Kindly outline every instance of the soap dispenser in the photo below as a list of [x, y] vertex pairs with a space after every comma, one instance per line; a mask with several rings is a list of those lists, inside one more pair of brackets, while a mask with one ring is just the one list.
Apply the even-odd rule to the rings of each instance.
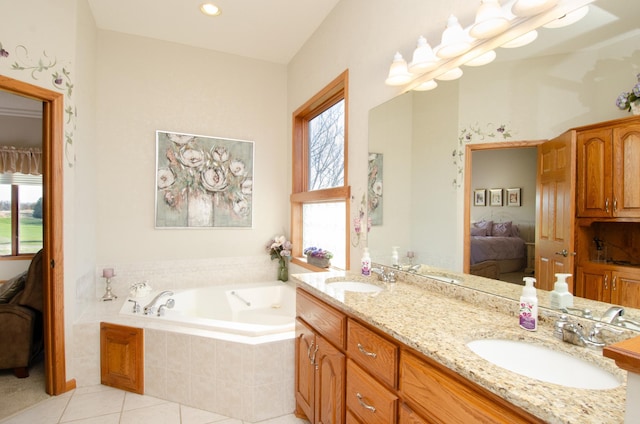
[[398, 268], [399, 266], [399, 255], [398, 251], [399, 247], [397, 246], [393, 246], [392, 249], [392, 257], [391, 255], [392, 261], [392, 266]]
[[538, 302], [536, 290], [534, 286], [535, 278], [531, 277], [524, 277], [523, 280], [525, 283], [519, 305], [519, 324], [521, 328], [530, 331], [536, 331], [538, 322]]
[[550, 304], [551, 308], [555, 309], [559, 309], [568, 308], [573, 306], [573, 296], [568, 290], [568, 285], [566, 279], [571, 276], [571, 274], [557, 273], [555, 275], [557, 279], [554, 285], [554, 289], [550, 294]]
[[365, 247], [363, 250], [363, 254], [361, 260], [361, 272], [363, 276], [369, 276], [371, 273], [371, 260], [369, 252], [369, 249]]

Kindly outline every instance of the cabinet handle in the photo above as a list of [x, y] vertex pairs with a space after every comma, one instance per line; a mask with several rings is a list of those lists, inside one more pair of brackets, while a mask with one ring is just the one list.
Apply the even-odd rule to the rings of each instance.
[[605, 203], [605, 212], [609, 213], [609, 200], [610, 199], [606, 198]]
[[617, 199], [614, 198], [613, 205], [613, 211], [616, 212], [617, 212]]
[[376, 408], [375, 407], [364, 402], [363, 397], [358, 391], [356, 394], [356, 396], [361, 406], [370, 411], [374, 413], [376, 412]]
[[374, 358], [378, 357], [376, 353], [367, 351], [359, 342], [357, 345], [357, 346], [360, 352], [367, 356]]
[[319, 347], [319, 346], [317, 343], [315, 346], [315, 351], [314, 349], [313, 354], [310, 358], [311, 364], [317, 366], [316, 359], [316, 355], [318, 351]]
[[604, 278], [604, 289], [607, 290], [608, 288], [608, 275], [605, 275]]
[[311, 349], [312, 351], [314, 344], [315, 346], [315, 342], [312, 342], [308, 347], [307, 351], [307, 355], [310, 360], [311, 360]]
[[612, 290], [617, 290], [617, 276], [615, 276], [612, 281]]

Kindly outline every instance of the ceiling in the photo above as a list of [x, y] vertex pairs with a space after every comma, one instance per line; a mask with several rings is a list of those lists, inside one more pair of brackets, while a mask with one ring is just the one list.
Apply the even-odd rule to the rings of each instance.
[[[98, 28], [198, 47], [281, 64], [287, 64], [316, 30], [338, 2], [340, 0], [88, 0]], [[223, 12], [217, 17], [206, 16], [200, 12], [199, 6], [206, 1], [214, 2]]]

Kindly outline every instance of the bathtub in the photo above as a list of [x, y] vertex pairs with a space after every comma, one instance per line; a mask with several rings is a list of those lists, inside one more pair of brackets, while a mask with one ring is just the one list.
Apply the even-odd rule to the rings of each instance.
[[278, 282], [253, 283], [214, 286], [182, 290], [175, 290], [173, 296], [166, 296], [158, 303], [163, 304], [169, 298], [174, 298], [175, 306], [171, 309], [165, 309], [164, 315], [144, 315], [141, 310], [161, 291], [155, 291], [142, 298], [131, 299], [139, 303], [141, 312], [134, 313], [132, 302], [125, 302], [120, 311], [121, 315], [133, 317], [171, 326], [177, 326], [242, 336], [255, 337], [292, 332], [295, 331], [295, 285]]

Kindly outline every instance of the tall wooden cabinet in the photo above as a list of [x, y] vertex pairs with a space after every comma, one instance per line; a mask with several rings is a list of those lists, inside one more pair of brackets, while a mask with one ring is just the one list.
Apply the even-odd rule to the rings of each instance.
[[[577, 129], [576, 224], [576, 295], [628, 307], [640, 307], [640, 118], [632, 117]], [[606, 248], [606, 261], [594, 256], [595, 240]]]

